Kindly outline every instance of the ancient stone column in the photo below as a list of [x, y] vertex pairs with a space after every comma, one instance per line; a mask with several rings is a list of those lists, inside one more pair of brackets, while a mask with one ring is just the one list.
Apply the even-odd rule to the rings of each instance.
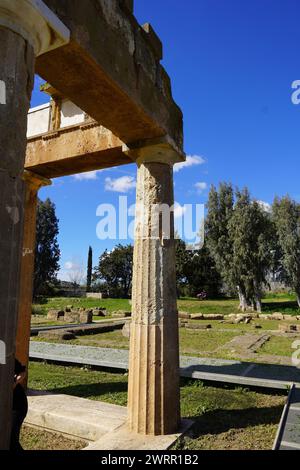
[[[35, 255], [36, 225], [37, 204], [38, 196], [38, 191], [42, 186], [51, 185], [51, 181], [28, 171], [24, 171], [25, 189], [24, 221], [23, 244], [23, 248], [21, 262], [21, 268], [18, 316], [16, 343], [16, 357], [22, 365], [28, 366], [32, 306], [33, 286], [34, 265]], [[23, 384], [26, 388], [26, 383]]]
[[5, 345], [6, 356], [0, 362], [0, 449], [4, 449], [8, 446], [11, 404], [14, 372], [14, 354], [18, 292], [23, 221], [23, 183], [22, 179], [26, 142], [27, 113], [29, 108], [34, 68], [34, 57], [33, 48], [19, 35], [7, 29], [0, 27], [0, 66], [1, 70], [0, 77], [4, 90], [0, 107], [0, 249], [0, 339]]
[[33, 83], [34, 67], [34, 56], [62, 44], [69, 39], [68, 32], [42, 1], [36, 2], [29, 0], [0, 0], [0, 155], [0, 353], [0, 449], [8, 449], [10, 436], [14, 364], [15, 340], [17, 318], [20, 270], [20, 262], [22, 247], [24, 192], [23, 172], [26, 143], [27, 115]]
[[[132, 319], [130, 339], [130, 350], [128, 404], [128, 420], [130, 430], [141, 434], [160, 435], [174, 433], [178, 430], [180, 419], [178, 318], [176, 300], [175, 248], [174, 243], [174, 212], [166, 210], [173, 207], [173, 164], [179, 159], [177, 153], [170, 146], [148, 146], [130, 153], [138, 164], [136, 224], [135, 235], [132, 303]], [[157, 207], [164, 207], [163, 215], [157, 216]]]

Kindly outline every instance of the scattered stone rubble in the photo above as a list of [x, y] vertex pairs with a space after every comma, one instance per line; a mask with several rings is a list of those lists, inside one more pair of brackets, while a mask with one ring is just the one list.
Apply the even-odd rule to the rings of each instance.
[[[255, 312], [239, 313], [234, 313], [226, 315], [218, 314], [206, 314], [198, 313], [190, 314], [184, 311], [178, 311], [179, 327], [187, 327], [187, 320], [201, 320], [218, 321], [221, 323], [237, 324], [241, 323], [250, 324], [254, 319], [275, 320], [280, 321], [284, 320], [289, 321], [300, 321], [300, 316], [285, 315], [279, 312], [276, 312], [272, 314], [259, 314]], [[298, 330], [296, 330], [291, 327], [288, 331], [300, 331], [300, 325]], [[254, 324], [254, 328], [260, 328], [260, 325]], [[206, 329], [205, 324], [201, 329]], [[189, 328], [197, 328], [197, 326]], [[284, 327], [283, 330], [288, 327]], [[198, 329], [200, 329], [199, 325]]]
[[122, 318], [131, 317], [131, 312], [127, 311], [119, 310], [120, 311], [113, 312], [112, 315], [113, 318]]
[[85, 323], [89, 324], [92, 323], [94, 315], [100, 317], [105, 317], [107, 314], [106, 308], [102, 307], [90, 308], [74, 308], [73, 305], [67, 305], [64, 310], [58, 310], [52, 309], [48, 311], [47, 315], [47, 319], [53, 321], [60, 321], [70, 323]]

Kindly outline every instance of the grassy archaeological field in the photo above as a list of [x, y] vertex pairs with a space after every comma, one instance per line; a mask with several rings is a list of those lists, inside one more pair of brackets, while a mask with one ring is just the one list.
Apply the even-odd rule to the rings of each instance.
[[[218, 387], [206, 386], [201, 382], [181, 378], [181, 398], [182, 416], [193, 419], [195, 423], [187, 436], [177, 442], [173, 449], [271, 449], [286, 397], [286, 393], [278, 394], [259, 393], [242, 388]], [[212, 328], [204, 330], [180, 328], [180, 353], [202, 357], [242, 358], [243, 350], [233, 349], [232, 341], [266, 334], [271, 337], [250, 359], [245, 354], [245, 360], [264, 362], [265, 358], [290, 357], [292, 351], [291, 347], [294, 337], [282, 336], [278, 329], [279, 321], [262, 318], [246, 323], [235, 324], [218, 321], [192, 320], [192, 324], [210, 324]], [[30, 380], [29, 385], [33, 389], [50, 391], [54, 393], [68, 394], [90, 399], [126, 406], [127, 400], [127, 374], [106, 372], [93, 370], [88, 367], [65, 367], [43, 363], [31, 362], [29, 373]], [[45, 324], [47, 309], [64, 309], [67, 305], [90, 308], [98, 306], [107, 307], [109, 319], [114, 311], [131, 309], [129, 301], [122, 299], [103, 299], [103, 300], [52, 298], [39, 305], [34, 305], [34, 311], [40, 315], [33, 317], [33, 324]], [[22, 442], [25, 449], [79, 449], [84, 447], [85, 443], [71, 440], [59, 435], [25, 427], [22, 433]], [[190, 313], [216, 313], [225, 315], [238, 312], [238, 301], [233, 299], [199, 301], [194, 299], [179, 299], [178, 310]], [[79, 344], [98, 347], [129, 349], [129, 339], [123, 336], [121, 330], [104, 333], [77, 337], [65, 344]], [[295, 315], [299, 314], [295, 298], [291, 295], [272, 295], [264, 300], [264, 313], [268, 314], [276, 312]], [[44, 341], [37, 336], [33, 340]]]
[[[260, 348], [255, 357], [251, 356], [251, 360], [261, 362], [268, 354], [268, 361], [272, 361], [272, 357], [280, 356], [291, 357], [294, 337], [283, 337], [278, 329], [281, 322], [263, 318], [264, 314], [268, 314], [278, 312], [295, 316], [300, 314], [294, 295], [284, 294], [274, 294], [265, 298], [263, 303], [263, 315], [259, 318], [248, 324], [242, 323], [236, 324], [219, 321], [194, 320], [190, 322], [203, 326], [209, 324], [212, 328], [205, 330], [196, 330], [184, 328], [180, 328], [180, 353], [188, 355], [233, 359], [242, 357], [245, 351], [232, 348], [230, 341], [242, 336], [251, 336], [255, 337], [266, 334], [270, 335], [269, 340]], [[108, 314], [106, 318], [111, 318], [112, 312], [119, 310], [131, 310], [130, 302], [125, 299], [106, 299], [100, 300], [90, 299], [51, 298], [45, 299], [44, 303], [34, 306], [34, 312], [39, 312], [39, 316], [33, 316], [32, 326], [56, 323], [45, 320], [48, 309], [62, 309], [69, 305], [88, 308], [99, 306], [106, 307]], [[195, 299], [186, 298], [178, 300], [178, 310], [190, 313], [219, 314], [227, 315], [231, 313], [238, 313], [238, 301], [234, 299], [228, 299], [200, 301]], [[128, 349], [129, 345], [129, 339], [123, 336], [121, 330], [92, 335], [79, 336], [67, 344], [73, 344], [98, 347]], [[43, 339], [34, 336], [34, 341], [59, 341], [61, 340]], [[100, 318], [94, 317], [94, 321]], [[247, 360], [247, 354], [244, 359]]]
[[[258, 393], [240, 388], [221, 388], [204, 386], [200, 381], [181, 380], [181, 398], [182, 416], [194, 419], [194, 424], [189, 434], [175, 445], [174, 449], [271, 449], [284, 403], [285, 395], [273, 395]], [[31, 363], [29, 373], [30, 379], [29, 386], [35, 389], [79, 396], [85, 398], [126, 406], [127, 400], [127, 374], [117, 374], [95, 371], [84, 368], [65, 367], [39, 363]], [[76, 449], [83, 447], [83, 443], [69, 440], [58, 436], [40, 431], [24, 428], [22, 435], [23, 448], [32, 449], [67, 448]]]

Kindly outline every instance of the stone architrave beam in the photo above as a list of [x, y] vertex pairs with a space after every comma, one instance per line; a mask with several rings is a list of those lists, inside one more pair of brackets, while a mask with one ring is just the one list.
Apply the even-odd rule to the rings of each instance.
[[30, 171], [37, 173], [47, 178], [52, 178], [117, 166], [125, 164], [132, 163], [131, 159], [123, 150], [123, 142], [106, 129], [93, 121], [87, 122], [74, 126], [64, 128], [45, 134], [29, 138], [27, 144], [25, 168]]
[[44, 0], [47, 5], [71, 31], [71, 41], [65, 46], [51, 51], [39, 56], [36, 62], [36, 70], [38, 74], [95, 120], [110, 130], [124, 142], [128, 144], [141, 139], [158, 137], [168, 134], [176, 146], [183, 149], [183, 125], [182, 112], [173, 100], [170, 80], [159, 60], [162, 54], [159, 40], [150, 25], [140, 26], [131, 11], [133, 1], [115, 0], [86, 0], [82, 1], [66, 0]]

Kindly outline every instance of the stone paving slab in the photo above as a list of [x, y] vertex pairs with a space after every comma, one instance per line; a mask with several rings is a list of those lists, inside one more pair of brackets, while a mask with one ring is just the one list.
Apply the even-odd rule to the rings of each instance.
[[[188, 356], [180, 356], [180, 370], [181, 376], [204, 380], [220, 382], [235, 383], [239, 385], [265, 387], [265, 388], [284, 389], [293, 382], [300, 384], [300, 370], [293, 366], [287, 366], [246, 362], [231, 360], [208, 358], [200, 358]], [[64, 344], [40, 342], [31, 341], [30, 346], [30, 358], [38, 360], [47, 360], [55, 362], [72, 364], [89, 365], [97, 367], [103, 367], [128, 370], [128, 362], [129, 352], [128, 350]]]
[[97, 441], [91, 444], [83, 450], [144, 450], [142, 451], [149, 450], [167, 450], [176, 442], [178, 438], [185, 434], [193, 424], [192, 420], [183, 419], [178, 433], [159, 436], [146, 435], [146, 436], [134, 433], [129, 430], [126, 423], [125, 423], [117, 429], [106, 434]]
[[61, 433], [66, 436], [86, 441], [87, 445], [83, 450], [166, 450], [183, 434], [187, 432], [193, 423], [191, 420], [183, 419], [180, 428], [177, 433], [164, 436], [145, 436], [130, 432], [127, 425], [127, 408], [117, 405], [94, 400], [61, 394], [56, 394], [29, 390], [28, 397], [29, 407], [25, 422], [27, 425], [47, 430]]
[[81, 439], [89, 441], [96, 441], [106, 434], [112, 432], [123, 424], [127, 418], [127, 412], [126, 407], [78, 397], [61, 394], [43, 393], [36, 393], [29, 393], [28, 399], [29, 407], [25, 422], [26, 424], [52, 431], [58, 432]]
[[112, 325], [110, 324], [119, 325], [123, 325], [129, 320], [125, 318], [115, 319], [110, 319], [103, 319], [94, 321], [90, 324], [84, 323], [76, 323], [78, 324], [72, 323], [70, 324], [64, 323], [60, 325], [55, 325], [33, 326], [31, 328], [31, 335], [35, 335], [42, 331], [48, 331], [66, 329], [79, 330], [83, 328], [90, 328], [99, 326]]
[[283, 424], [283, 431], [280, 445], [279, 450], [285, 450], [289, 449], [300, 450], [300, 389], [295, 387], [292, 391], [289, 403], [286, 418]]

